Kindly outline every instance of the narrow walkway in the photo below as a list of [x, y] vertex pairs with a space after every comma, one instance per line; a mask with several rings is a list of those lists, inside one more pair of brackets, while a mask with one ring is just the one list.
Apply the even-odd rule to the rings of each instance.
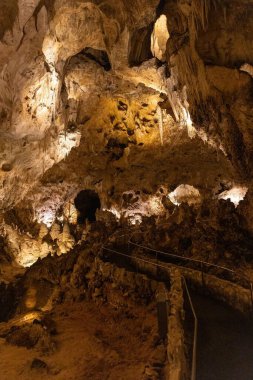
[[198, 329], [197, 356], [197, 380], [253, 380], [253, 320], [246, 319], [243, 316], [224, 304], [207, 297], [192, 294], [192, 297], [197, 315], [199, 324]]
[[[201, 296], [191, 292], [192, 300], [198, 321], [197, 354], [197, 373], [196, 380], [253, 380], [253, 317], [250, 319], [245, 318], [238, 312], [226, 305], [207, 296]], [[131, 263], [131, 254], [127, 253], [124, 248], [126, 264]], [[115, 261], [115, 256], [107, 252], [109, 260]], [[117, 260], [122, 263], [122, 258], [118, 256]], [[121, 251], [122, 247], [117, 246], [116, 249]], [[145, 260], [150, 259], [145, 254]], [[141, 248], [147, 248], [142, 246], [135, 244]], [[126, 256], [130, 255], [130, 261]], [[106, 247], [104, 251], [109, 251]]]

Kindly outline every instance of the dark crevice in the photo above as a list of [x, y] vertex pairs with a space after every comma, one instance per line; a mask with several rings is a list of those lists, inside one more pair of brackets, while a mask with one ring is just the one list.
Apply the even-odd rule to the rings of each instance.
[[166, 5], [167, 0], [160, 0], [159, 4], [156, 10], [156, 14], [157, 18], [162, 14]]
[[153, 30], [153, 26], [154, 24], [153, 23], [146, 27], [142, 28], [134, 31], [131, 37], [130, 45], [128, 56], [128, 60], [130, 67], [135, 66], [137, 66], [148, 60], [152, 58], [151, 45], [151, 35]]
[[11, 30], [17, 17], [18, 13], [18, 1], [16, 0], [1, 0], [0, 3], [0, 41], [4, 36], [4, 35], [7, 30]]
[[79, 54], [83, 55], [93, 61], [94, 61], [105, 69], [105, 71], [110, 71], [111, 69], [111, 64], [108, 55], [106, 51], [94, 49], [89, 47], [84, 48]]

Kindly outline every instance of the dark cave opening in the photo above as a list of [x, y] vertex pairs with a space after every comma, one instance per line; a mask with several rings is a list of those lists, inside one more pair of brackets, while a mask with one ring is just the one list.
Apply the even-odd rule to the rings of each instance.
[[96, 211], [101, 208], [101, 203], [98, 194], [93, 190], [87, 189], [79, 192], [75, 198], [74, 201], [75, 206], [79, 213], [78, 218], [78, 222], [79, 224], [83, 224], [87, 219], [90, 223], [96, 221]]

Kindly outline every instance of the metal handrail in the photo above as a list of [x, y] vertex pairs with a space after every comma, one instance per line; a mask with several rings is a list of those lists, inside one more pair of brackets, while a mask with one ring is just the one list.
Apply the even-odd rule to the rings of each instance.
[[[172, 257], [183, 260], [201, 264], [211, 267], [217, 268], [220, 269], [225, 270], [231, 273], [235, 274], [237, 273], [233, 270], [229, 268], [215, 264], [201, 260], [185, 257], [167, 252], [162, 251], [158, 250], [132, 242], [131, 240], [134, 234], [144, 234], [143, 232], [137, 231], [132, 234], [130, 239], [128, 240], [128, 244], [134, 245], [139, 247], [143, 249], [149, 250], [154, 252], [159, 253]], [[129, 237], [129, 235], [125, 234], [121, 235], [118, 237]], [[250, 281], [248, 282], [252, 282], [250, 280], [242, 276], [240, 276], [241, 278]], [[131, 228], [128, 229], [131, 231]]]
[[196, 380], [196, 376], [197, 358], [197, 345], [198, 325], [198, 321], [197, 317], [190, 294], [185, 278], [182, 275], [184, 284], [188, 298], [193, 316], [194, 316], [194, 329], [193, 344], [192, 359], [191, 376], [191, 380]]
[[[200, 260], [189, 258], [174, 254], [158, 250], [132, 242], [131, 240], [132, 236], [127, 243], [153, 252], [162, 254], [166, 256], [179, 259], [183, 261], [187, 261], [189, 262], [201, 264], [201, 271], [203, 274], [203, 266], [211, 267], [225, 271], [236, 276], [242, 280], [247, 282], [249, 285], [249, 289], [251, 293], [251, 298], [252, 308], [253, 310], [253, 284], [251, 280], [247, 277], [240, 274], [239, 275], [232, 269], [226, 267]], [[229, 282], [233, 282], [235, 281], [231, 281]]]
[[[127, 245], [128, 244], [135, 245], [135, 246], [157, 253], [155, 254], [160, 253], [166, 256], [179, 259], [183, 261], [189, 261], [187, 262], [197, 263], [201, 265], [202, 281], [203, 282], [204, 282], [203, 271], [203, 266], [210, 267], [222, 270], [227, 272], [228, 273], [232, 274], [243, 281], [247, 282], [249, 286], [245, 289], [249, 289], [250, 293], [251, 305], [252, 313], [253, 311], [253, 282], [247, 277], [240, 274], [239, 275], [233, 270], [229, 268], [201, 260], [189, 258], [166, 252], [162, 251], [156, 250], [152, 248], [135, 243], [131, 241], [131, 240], [135, 234], [143, 234], [143, 232], [137, 231], [132, 233], [130, 237], [128, 233], [120, 236], [121, 237], [128, 237]], [[177, 265], [173, 265], [176, 266], [183, 267], [185, 266]], [[236, 283], [235, 281], [228, 280], [231, 281], [229, 282]], [[128, 229], [131, 230], [131, 228]]]
[[159, 267], [167, 270], [169, 269], [168, 266], [163, 265], [156, 263], [153, 262], [145, 259], [140, 258], [140, 257], [127, 254], [122, 253], [115, 250], [113, 250], [104, 246], [103, 245], [102, 249], [109, 252], [115, 253], [121, 256], [133, 259], [136, 259], [137, 261], [141, 261], [152, 265], [156, 267]]
[[[160, 253], [166, 256], [178, 259], [184, 261], [186, 261], [199, 264], [201, 265], [201, 272], [203, 276], [203, 266], [210, 267], [222, 270], [227, 272], [236, 276], [242, 280], [248, 282], [251, 295], [252, 311], [253, 309], [253, 282], [247, 277], [240, 274], [239, 275], [232, 269], [219, 265], [202, 260], [194, 259], [174, 254], [171, 253], [158, 250], [145, 246], [135, 243], [131, 240], [135, 234], [143, 234], [145, 233], [140, 231], [136, 231], [131, 234], [131, 237], [130, 234], [125, 234], [118, 236], [119, 238], [126, 237], [128, 238], [127, 244], [135, 245], [136, 246], [156, 253]], [[131, 231], [132, 229], [130, 226], [129, 228], [125, 228], [126, 231]], [[180, 265], [176, 265], [181, 267], [183, 267]], [[233, 281], [229, 281], [233, 283], [235, 282]]]
[[163, 255], [175, 258], [182, 260], [193, 262], [210, 266], [224, 270], [225, 270], [234, 274], [235, 274], [235, 271], [231, 269], [221, 266], [215, 264], [200, 260], [196, 259], [193, 259], [170, 253], [158, 250], [156, 250], [152, 248], [135, 243], [130, 240], [129, 239], [129, 244], [137, 246], [143, 249], [149, 250], [154, 252], [163, 254]]

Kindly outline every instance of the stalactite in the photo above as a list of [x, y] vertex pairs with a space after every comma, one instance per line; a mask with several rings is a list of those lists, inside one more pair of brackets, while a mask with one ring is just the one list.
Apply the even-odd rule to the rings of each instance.
[[197, 56], [196, 52], [192, 52], [190, 48], [185, 47], [178, 52], [177, 59], [178, 70], [180, 73], [180, 78], [183, 84], [186, 84], [187, 88], [188, 95], [190, 94], [193, 99], [192, 100], [197, 104], [201, 103], [206, 97], [208, 93], [209, 88], [206, 79], [205, 70], [204, 66], [202, 67], [199, 57]]
[[217, 7], [217, 6], [220, 2], [220, 0], [193, 0], [192, 3], [192, 7], [191, 22], [193, 27], [194, 33], [194, 37], [196, 38], [198, 30], [199, 24], [200, 24], [203, 29], [204, 30], [205, 30], [208, 24], [208, 19], [210, 10], [212, 6]]

